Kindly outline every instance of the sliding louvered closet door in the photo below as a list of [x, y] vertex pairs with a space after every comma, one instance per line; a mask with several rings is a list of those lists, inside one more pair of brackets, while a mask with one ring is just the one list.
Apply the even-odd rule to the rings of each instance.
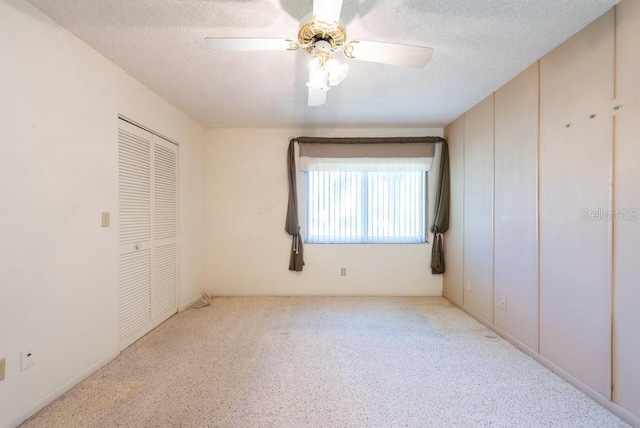
[[177, 146], [151, 133], [120, 119], [119, 128], [119, 218], [120, 258], [119, 287], [119, 341], [121, 350], [134, 342], [177, 311]]

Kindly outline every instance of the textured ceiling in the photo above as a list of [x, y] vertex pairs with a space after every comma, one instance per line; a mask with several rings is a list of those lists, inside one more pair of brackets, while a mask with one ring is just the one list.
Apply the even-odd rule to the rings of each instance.
[[141, 82], [206, 127], [256, 127], [441, 126], [448, 123], [508, 81], [518, 73], [612, 7], [619, 0], [345, 0], [341, 17], [346, 25], [348, 40], [366, 40], [420, 45], [434, 48], [433, 60], [423, 69], [418, 70], [344, 59], [349, 63], [350, 73], [343, 82], [329, 91], [326, 104], [318, 107], [307, 107], [308, 53], [304, 52], [214, 52], [204, 44], [204, 37], [263, 37], [296, 38], [299, 21], [313, 9], [311, 0], [28, 0], [34, 5]]

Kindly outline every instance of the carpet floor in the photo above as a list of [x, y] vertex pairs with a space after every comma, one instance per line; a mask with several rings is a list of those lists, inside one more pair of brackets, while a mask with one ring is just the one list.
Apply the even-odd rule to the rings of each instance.
[[461, 427], [627, 427], [624, 422], [442, 298], [324, 297], [238, 297], [215, 299], [213, 305], [177, 314], [121, 353], [115, 360], [93, 374], [21, 425], [27, 427]]

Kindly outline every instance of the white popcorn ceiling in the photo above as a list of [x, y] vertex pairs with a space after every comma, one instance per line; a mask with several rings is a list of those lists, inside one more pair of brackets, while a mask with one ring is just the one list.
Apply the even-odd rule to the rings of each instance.
[[558, 45], [614, 6], [619, 0], [345, 0], [341, 17], [346, 25], [348, 40], [366, 40], [429, 46], [435, 49], [432, 60], [424, 69], [418, 70], [345, 59], [340, 53], [337, 58], [350, 64], [349, 76], [338, 86], [330, 89], [325, 106], [307, 107], [308, 52], [220, 52], [209, 49], [204, 42], [204, 37], [261, 37], [296, 38], [299, 21], [313, 9], [311, 0], [30, 0], [35, 6], [162, 97], [208, 128], [319, 127], [404, 127], [443, 126], [457, 117]]

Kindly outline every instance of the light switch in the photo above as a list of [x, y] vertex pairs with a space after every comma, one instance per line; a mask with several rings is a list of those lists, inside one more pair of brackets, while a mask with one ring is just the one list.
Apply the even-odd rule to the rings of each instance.
[[102, 227], [110, 227], [110, 213], [108, 212], [102, 212], [102, 224], [101, 222]]

